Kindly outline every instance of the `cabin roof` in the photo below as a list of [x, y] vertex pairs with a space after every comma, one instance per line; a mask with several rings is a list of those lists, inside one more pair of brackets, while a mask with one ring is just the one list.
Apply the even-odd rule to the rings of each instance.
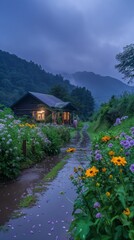
[[49, 94], [45, 94], [41, 93], [28, 91], [27, 94], [26, 94], [16, 102], [14, 104], [13, 103], [11, 107], [15, 106], [21, 99], [25, 98], [26, 95], [30, 95], [42, 102], [44, 104], [51, 108], [60, 109], [68, 108], [74, 110], [75, 110], [77, 109], [73, 106], [72, 105], [70, 102], [65, 102], [58, 98], [54, 96]]
[[52, 95], [39, 93], [35, 92], [29, 92], [30, 94], [38, 99], [42, 102], [50, 107], [54, 107], [54, 108], [56, 107], [61, 108], [59, 107], [63, 108], [62, 107], [67, 105], [68, 103], [69, 102], [64, 102], [60, 99]]

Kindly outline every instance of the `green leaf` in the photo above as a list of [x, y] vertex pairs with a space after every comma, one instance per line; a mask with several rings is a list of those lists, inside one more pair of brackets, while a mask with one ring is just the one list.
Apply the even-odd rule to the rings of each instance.
[[122, 234], [123, 226], [118, 226], [115, 228], [116, 230], [114, 237], [114, 240], [118, 240], [121, 239]]
[[116, 195], [117, 193], [118, 198], [120, 201], [123, 207], [126, 208], [125, 197], [126, 194], [123, 186], [121, 186], [117, 188], [116, 191]]
[[129, 233], [129, 238], [132, 240], [134, 240], [134, 230], [130, 230]]
[[89, 235], [90, 226], [94, 225], [93, 224], [93, 222], [89, 220], [89, 217], [88, 216], [84, 216], [82, 217], [81, 215], [81, 217], [74, 220], [71, 224], [69, 231], [73, 232], [73, 235], [75, 239], [86, 240], [88, 233]]
[[103, 235], [101, 235], [101, 239], [99, 240], [113, 240], [111, 236]]
[[123, 224], [123, 226], [130, 226], [131, 224], [130, 220], [129, 222], [127, 217], [128, 216], [126, 216], [122, 214], [121, 219], [121, 220]]

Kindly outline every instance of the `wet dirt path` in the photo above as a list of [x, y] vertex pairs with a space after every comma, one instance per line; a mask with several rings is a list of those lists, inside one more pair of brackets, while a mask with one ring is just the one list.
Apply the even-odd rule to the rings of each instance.
[[[22, 240], [38, 240], [36, 239], [45, 240], [53, 240], [55, 239], [60, 240], [64, 240], [71, 239], [68, 233], [68, 229], [72, 218], [73, 203], [76, 196], [75, 190], [73, 185], [69, 177], [73, 172], [74, 167], [82, 165], [88, 164], [90, 156], [90, 141], [88, 135], [86, 131], [87, 126], [84, 126], [82, 133], [82, 137], [78, 131], [76, 137], [70, 146], [72, 147], [76, 147], [76, 152], [70, 154], [70, 156], [66, 164], [63, 169], [59, 171], [58, 176], [52, 182], [44, 183], [44, 191], [38, 194], [38, 200], [37, 205], [33, 207], [28, 209], [20, 209], [25, 215], [17, 219], [10, 219], [5, 225], [4, 230], [0, 232], [0, 239], [3, 240], [15, 239]], [[29, 186], [29, 192], [31, 189]]]

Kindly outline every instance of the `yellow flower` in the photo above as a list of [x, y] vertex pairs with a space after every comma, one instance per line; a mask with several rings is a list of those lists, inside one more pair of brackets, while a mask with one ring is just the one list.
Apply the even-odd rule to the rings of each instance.
[[115, 152], [113, 151], [109, 151], [108, 155], [109, 154], [111, 156], [115, 155]]
[[24, 127], [24, 124], [19, 124], [20, 127]]
[[104, 142], [106, 142], [110, 140], [112, 138], [109, 136], [104, 136], [104, 138], [103, 136], [101, 140]]
[[109, 175], [109, 178], [112, 179], [113, 177], [113, 175]]
[[131, 212], [130, 212], [129, 208], [126, 208], [123, 212], [124, 215], [129, 216]]
[[111, 193], [110, 195], [110, 192], [106, 192], [106, 196], [109, 197], [110, 197]]
[[92, 177], [96, 176], [97, 172], [99, 172], [99, 170], [94, 166], [91, 168], [87, 169], [85, 173], [86, 177]]
[[106, 168], [102, 168], [102, 172], [106, 172], [107, 169]]
[[65, 151], [68, 152], [72, 152], [76, 151], [76, 148], [69, 148]]
[[119, 157], [113, 157], [111, 160], [112, 163], [113, 161], [114, 165], [122, 166], [124, 166], [128, 163], [127, 162], [125, 158], [126, 157], [117, 156]]

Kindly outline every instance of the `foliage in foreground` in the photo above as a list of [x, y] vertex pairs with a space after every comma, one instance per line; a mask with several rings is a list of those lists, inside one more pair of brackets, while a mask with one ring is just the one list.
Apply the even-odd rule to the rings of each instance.
[[[16, 177], [19, 175], [21, 168], [28, 167], [36, 162], [40, 161], [46, 155], [55, 155], [60, 152], [60, 148], [64, 143], [69, 141], [70, 137], [70, 133], [69, 129], [62, 126], [55, 126], [38, 125], [27, 123], [23, 123], [20, 119], [18, 120], [15, 119], [10, 109], [6, 107], [6, 109], [0, 111], [0, 175], [7, 178], [11, 179]], [[26, 143], [26, 149], [24, 149], [23, 144], [24, 140]]]
[[100, 133], [94, 140], [92, 144], [91, 163], [86, 169], [79, 167], [74, 169], [75, 175], [70, 177], [77, 189], [77, 198], [74, 204], [74, 209], [73, 213], [74, 219], [70, 226], [70, 230], [75, 240], [81, 239], [82, 240], [117, 240], [121, 239], [123, 240], [127, 239], [134, 240], [134, 193], [133, 189], [134, 179], [134, 127], [132, 127], [125, 132], [116, 133], [115, 129], [108, 132], [104, 135], [104, 133]]

